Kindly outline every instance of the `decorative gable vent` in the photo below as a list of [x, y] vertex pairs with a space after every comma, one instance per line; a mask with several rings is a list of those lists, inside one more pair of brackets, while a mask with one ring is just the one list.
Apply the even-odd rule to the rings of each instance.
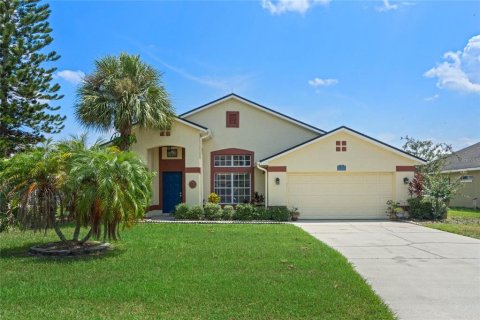
[[347, 150], [347, 141], [343, 140], [344, 141], [336, 141], [336, 152], [346, 152]]
[[239, 128], [239, 112], [237, 111], [227, 111], [226, 114], [226, 127], [229, 128]]

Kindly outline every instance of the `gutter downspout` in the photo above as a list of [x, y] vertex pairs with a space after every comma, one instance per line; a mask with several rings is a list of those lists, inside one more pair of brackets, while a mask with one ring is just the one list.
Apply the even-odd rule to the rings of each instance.
[[265, 176], [265, 208], [268, 208], [268, 173], [267, 169], [261, 167], [261, 163], [259, 162], [257, 162], [257, 168], [262, 171], [264, 172]]
[[212, 136], [210, 130], [207, 130], [207, 132], [204, 136], [200, 135], [199, 142], [199, 166], [201, 169], [200, 179], [199, 184], [200, 201], [199, 205], [203, 205], [204, 178], [203, 156], [203, 143], [204, 139], [210, 138]]

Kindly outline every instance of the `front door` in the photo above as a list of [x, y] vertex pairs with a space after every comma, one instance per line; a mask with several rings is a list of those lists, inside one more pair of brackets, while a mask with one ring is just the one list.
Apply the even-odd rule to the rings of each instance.
[[163, 213], [173, 213], [174, 209], [177, 204], [181, 203], [182, 199], [182, 172], [162, 172], [162, 185]]

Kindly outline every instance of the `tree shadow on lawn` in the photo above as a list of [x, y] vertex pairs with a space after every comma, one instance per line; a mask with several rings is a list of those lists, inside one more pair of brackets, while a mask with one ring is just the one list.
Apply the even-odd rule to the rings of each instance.
[[36, 246], [43, 244], [38, 242], [29, 242], [31, 243], [26, 243], [20, 246], [6, 248], [0, 249], [0, 261], [3, 260], [21, 258], [30, 258], [31, 261], [38, 262], [47, 262], [60, 263], [80, 261], [90, 260], [105, 259], [116, 257], [122, 255], [127, 251], [125, 248], [121, 248], [112, 244], [112, 248], [100, 253], [95, 253], [78, 255], [58, 256], [41, 256], [32, 254], [28, 251], [31, 247]]

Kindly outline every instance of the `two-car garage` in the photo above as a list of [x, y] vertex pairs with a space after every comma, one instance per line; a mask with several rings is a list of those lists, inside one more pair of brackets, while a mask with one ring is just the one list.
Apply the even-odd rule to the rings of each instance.
[[287, 207], [297, 207], [303, 219], [380, 219], [386, 217], [385, 206], [387, 201], [393, 199], [393, 173], [371, 173], [351, 174], [343, 173], [317, 173], [303, 174], [287, 173]]
[[266, 168], [267, 202], [269, 206], [286, 206], [290, 208], [298, 208], [300, 219], [387, 219], [387, 201], [392, 200], [406, 206], [409, 197], [408, 183], [414, 176], [415, 166], [425, 163], [422, 159], [417, 158], [403, 151], [348, 128], [341, 127], [324, 135], [260, 161], [259, 165]]

